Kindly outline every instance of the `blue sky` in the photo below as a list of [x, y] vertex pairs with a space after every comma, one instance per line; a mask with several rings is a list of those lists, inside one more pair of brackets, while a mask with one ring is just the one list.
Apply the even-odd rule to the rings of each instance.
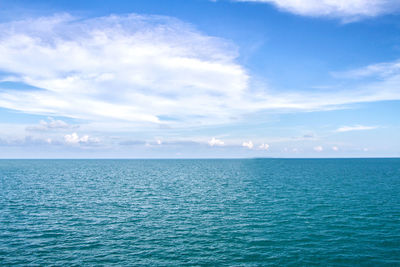
[[205, 0], [85, 1], [0, 1], [0, 158], [173, 158], [270, 157], [400, 157], [400, 5], [397, 1], [379, 0], [298, 1], [292, 0], [211, 1]]

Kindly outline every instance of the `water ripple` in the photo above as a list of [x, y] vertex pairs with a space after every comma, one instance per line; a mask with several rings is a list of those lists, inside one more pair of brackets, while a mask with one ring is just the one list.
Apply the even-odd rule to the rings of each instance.
[[365, 265], [372, 266], [400, 266], [400, 159], [300, 160], [252, 159], [246, 160], [0, 160], [0, 266], [29, 265], [122, 265], [183, 266], [204, 265], [253, 266], [275, 265], [296, 266], [322, 265], [333, 266]]

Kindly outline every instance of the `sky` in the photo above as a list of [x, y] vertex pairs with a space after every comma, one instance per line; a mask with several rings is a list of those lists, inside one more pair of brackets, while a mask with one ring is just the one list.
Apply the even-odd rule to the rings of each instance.
[[229, 0], [57, 1], [0, 1], [0, 158], [238, 158], [271, 157], [291, 158], [400, 157], [400, 1], [394, 0]]

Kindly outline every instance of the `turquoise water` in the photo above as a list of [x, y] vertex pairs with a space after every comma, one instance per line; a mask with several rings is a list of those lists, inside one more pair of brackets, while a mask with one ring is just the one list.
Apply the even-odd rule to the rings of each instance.
[[297, 266], [301, 265], [340, 266], [366, 265], [373, 266], [400, 266], [400, 159], [290, 159], [247, 159], [243, 160], [0, 160], [0, 265], [145, 265], [162, 266], [195, 265], [258, 266], [272, 265]]

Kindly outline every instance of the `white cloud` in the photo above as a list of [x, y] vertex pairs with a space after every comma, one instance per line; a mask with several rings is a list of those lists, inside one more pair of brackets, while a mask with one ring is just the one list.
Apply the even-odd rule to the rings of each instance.
[[345, 21], [352, 21], [367, 17], [373, 17], [388, 13], [392, 13], [399, 9], [400, 3], [396, 0], [237, 0], [235, 1], [246, 2], [271, 3], [283, 10], [296, 14], [305, 16], [320, 17], [324, 16], [341, 18]]
[[223, 146], [224, 144], [225, 143], [221, 140], [217, 139], [213, 137], [209, 142], [208, 140], [208, 144], [211, 146]]
[[332, 149], [334, 151], [338, 151], [339, 149], [337, 146], [333, 146]]
[[92, 138], [88, 136], [90, 135], [85, 135], [81, 137], [76, 133], [74, 132], [75, 133], [65, 135], [64, 138], [65, 143], [68, 144], [77, 144], [98, 143], [100, 139], [96, 138]]
[[243, 147], [247, 147], [249, 149], [253, 149], [254, 146], [252, 141], [247, 141], [249, 142], [243, 142], [242, 145]]
[[0, 146], [20, 146], [24, 147], [29, 146], [36, 146], [51, 145], [55, 144], [56, 145], [61, 144], [57, 141], [55, 141], [50, 138], [43, 138], [31, 136], [15, 137], [17, 136], [9, 136], [7, 137], [0, 137]]
[[[400, 100], [400, 90], [397, 89], [400, 87], [400, 60], [394, 60], [396, 61], [372, 64], [359, 68], [342, 72], [333, 72], [332, 75], [337, 78], [351, 79], [350, 82], [354, 83], [354, 79], [357, 79], [358, 84], [348, 85], [356, 89], [354, 90], [348, 90], [349, 94], [347, 95], [346, 99], [350, 100], [351, 95], [353, 95], [355, 101], [352, 103], [361, 102], [370, 102], [390, 100]], [[348, 80], [343, 80], [340, 82], [347, 82]], [[336, 98], [333, 95], [331, 97]], [[352, 101], [347, 102], [351, 103]]]
[[378, 128], [377, 126], [367, 126], [359, 125], [356, 125], [352, 126], [343, 126], [337, 129], [336, 132], [342, 132], [355, 131], [366, 130], [370, 130]]
[[322, 152], [323, 151], [323, 147], [321, 146], [318, 146], [314, 147], [314, 150], [318, 152]]
[[28, 126], [26, 129], [26, 130], [31, 131], [40, 131], [57, 130], [61, 130], [70, 129], [79, 128], [79, 125], [71, 125], [61, 120], [57, 120], [51, 117], [48, 117], [48, 121], [42, 120], [40, 120], [39, 125], [32, 126]]
[[387, 78], [394, 77], [400, 74], [400, 60], [394, 60], [396, 61], [372, 64], [359, 68], [343, 72], [333, 72], [332, 75], [339, 78], [353, 78], [351, 79], [358, 78], [356, 79], [363, 78], [374, 77], [383, 78]]
[[269, 145], [265, 143], [261, 144], [259, 147], [259, 149], [264, 150], [268, 150], [269, 149]]
[[0, 69], [13, 74], [13, 79], [45, 90], [24, 92], [13, 90], [9, 90], [0, 94], [0, 106], [29, 113], [50, 114], [93, 120], [115, 119], [129, 121], [140, 121], [154, 123], [162, 123], [161, 116], [175, 117], [175, 121], [191, 121], [194, 117], [198, 117], [197, 121], [224, 120], [233, 113], [244, 92], [247, 88], [248, 76], [244, 68], [235, 62], [237, 56], [236, 47], [225, 40], [201, 34], [190, 26], [172, 18], [165, 17], [132, 15], [104, 17], [86, 20], [76, 19], [68, 15], [59, 15], [52, 17], [42, 18], [0, 24]]
[[[220, 124], [240, 119], [242, 115], [264, 110], [284, 112], [335, 109], [353, 103], [400, 99], [400, 77], [352, 90], [310, 91], [298, 92], [272, 91], [267, 88], [251, 88], [251, 76], [237, 61], [237, 47], [225, 40], [205, 35], [187, 24], [169, 17], [129, 15], [104, 17], [84, 20], [66, 15], [56, 15], [52, 17], [38, 18], [0, 24], [0, 71], [12, 74], [2, 79], [25, 84], [44, 90], [23, 90], [1, 89], [0, 94], [0, 107], [21, 111], [26, 113], [82, 119], [107, 131], [111, 129], [110, 125], [120, 125], [128, 131], [134, 129], [145, 129], [155, 125], [164, 127], [173, 126], [179, 127]], [[43, 122], [42, 128], [51, 128], [51, 122]]]
[[157, 138], [156, 142], [159, 146], [160, 145], [162, 144], [162, 140], [158, 139]]

